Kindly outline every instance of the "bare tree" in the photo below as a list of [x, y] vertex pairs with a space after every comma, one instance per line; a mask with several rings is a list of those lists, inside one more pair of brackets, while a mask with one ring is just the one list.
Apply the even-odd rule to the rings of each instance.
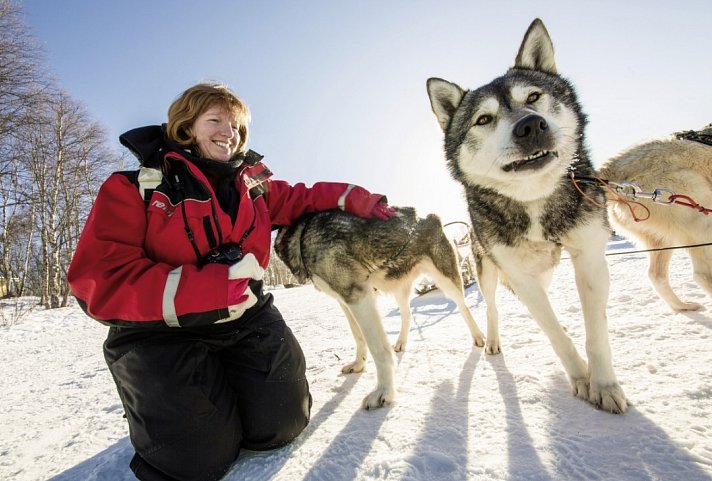
[[28, 176], [16, 162], [17, 141], [13, 135], [15, 129], [25, 118], [36, 102], [36, 94], [43, 90], [38, 79], [39, 51], [21, 19], [19, 5], [9, 0], [0, 0], [0, 275], [6, 286], [4, 295], [22, 295], [26, 281], [22, 267], [30, 245], [22, 242], [31, 239], [33, 218], [32, 207], [27, 191], [17, 185], [24, 185]]
[[265, 273], [264, 280], [266, 285], [271, 286], [277, 286], [282, 285], [288, 287], [298, 285], [299, 283], [284, 262], [277, 256], [272, 244], [271, 251], [270, 261]]
[[20, 17], [19, 5], [11, 0], [0, 0], [0, 275], [5, 285], [3, 295], [38, 295], [46, 309], [66, 305], [69, 293], [66, 277], [66, 270], [99, 186], [113, 168], [117, 167], [122, 158], [107, 148], [105, 133], [99, 124], [91, 119], [85, 109], [66, 93], [55, 88], [47, 76], [40, 72], [40, 51]]
[[95, 122], [91, 121], [85, 109], [63, 92], [57, 92], [51, 95], [43, 95], [43, 101], [32, 114], [33, 118], [42, 121], [22, 123], [14, 131], [21, 154], [16, 162], [31, 176], [24, 189], [30, 196], [31, 210], [34, 214], [34, 229], [37, 234], [36, 249], [38, 256], [35, 271], [38, 275], [32, 279], [33, 290], [38, 292], [45, 307], [52, 308], [66, 305], [68, 294], [66, 272], [70, 259], [98, 186], [116, 163], [116, 157], [105, 148], [106, 137], [102, 128]]
[[4, 137], [11, 132], [18, 120], [22, 116], [27, 105], [31, 105], [35, 94], [39, 88], [39, 80], [38, 70], [40, 51], [21, 18], [18, 4], [10, 0], [0, 0], [0, 138]]
[[97, 122], [89, 120], [88, 112], [65, 96], [61, 104], [71, 109], [66, 113], [63, 132], [56, 129], [57, 146], [66, 157], [63, 162], [64, 166], [60, 181], [57, 187], [60, 194], [59, 203], [62, 207], [62, 214], [60, 226], [60, 235], [58, 273], [61, 277], [61, 304], [66, 305], [69, 292], [68, 285], [65, 281], [69, 263], [100, 185], [109, 174], [125, 161], [125, 157], [107, 148], [106, 134], [102, 126]]

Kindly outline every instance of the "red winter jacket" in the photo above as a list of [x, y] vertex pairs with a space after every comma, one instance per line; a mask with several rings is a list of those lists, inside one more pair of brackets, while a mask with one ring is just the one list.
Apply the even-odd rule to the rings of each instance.
[[[113, 326], [193, 327], [233, 319], [247, 308], [259, 309], [265, 297], [258, 282], [247, 279], [228, 280], [228, 265], [208, 264], [201, 266], [199, 260], [220, 244], [240, 243], [244, 254], [252, 253], [263, 268], [268, 267], [272, 227], [289, 225], [305, 213], [340, 208], [363, 217], [369, 217], [375, 205], [384, 199], [382, 195], [372, 194], [360, 187], [343, 183], [321, 182], [308, 187], [301, 183], [292, 186], [283, 181], [269, 180], [259, 186], [265, 193], [251, 197], [249, 189], [255, 182], [249, 173], [256, 169], [245, 163], [238, 168], [234, 184], [240, 198], [235, 224], [217, 202], [213, 188], [205, 175], [179, 150], [161, 148], [163, 177], [146, 204], [134, 180], [126, 173], [114, 173], [102, 185], [86, 223], [68, 271], [68, 281], [73, 294], [90, 317]], [[245, 303], [236, 316], [233, 308], [235, 302]], [[135, 151], [144, 166], [147, 162], [146, 155]]]

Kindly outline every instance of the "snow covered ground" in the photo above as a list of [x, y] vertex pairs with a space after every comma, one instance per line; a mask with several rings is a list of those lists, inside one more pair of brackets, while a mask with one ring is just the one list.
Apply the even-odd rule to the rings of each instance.
[[[472, 345], [465, 324], [453, 305], [436, 290], [411, 301], [414, 317], [407, 351], [396, 357], [397, 403], [376, 411], [362, 411], [358, 405], [375, 384], [375, 368], [370, 360], [366, 373], [342, 376], [339, 368], [353, 357], [353, 343], [345, 320], [335, 301], [307, 286], [274, 291], [276, 302], [301, 342], [308, 360], [308, 374], [314, 399], [311, 424], [292, 445], [267, 453], [244, 452], [225, 480], [335, 481], [514, 480], [554, 481], [565, 480], [712, 480], [712, 301], [691, 280], [691, 267], [685, 254], [677, 250], [672, 263], [672, 283], [682, 298], [704, 304], [705, 311], [673, 314], [647, 283], [647, 254], [609, 256], [611, 291], [608, 311], [611, 342], [618, 377], [632, 406], [625, 416], [608, 415], [573, 397], [562, 369], [547, 340], [519, 302], [504, 288], [498, 289], [503, 354], [491, 357]], [[0, 479], [18, 481], [135, 480], [127, 465], [132, 454], [122, 409], [100, 350], [107, 328], [86, 318], [77, 306], [64, 309], [34, 312], [13, 325], [0, 328]], [[584, 333], [570, 261], [563, 259], [550, 289], [555, 309], [583, 354]], [[379, 300], [388, 335], [395, 340], [400, 323], [397, 305], [389, 296]], [[484, 304], [476, 285], [467, 289], [467, 302], [484, 331]], [[610, 246], [613, 250], [632, 246], [624, 242]]]

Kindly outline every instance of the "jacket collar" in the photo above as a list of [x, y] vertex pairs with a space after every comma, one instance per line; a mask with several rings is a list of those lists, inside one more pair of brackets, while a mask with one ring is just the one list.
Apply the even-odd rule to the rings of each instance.
[[165, 137], [164, 128], [158, 125], [153, 125], [133, 129], [126, 132], [119, 136], [120, 143], [129, 149], [137, 158], [141, 166], [157, 168], [160, 168], [162, 163], [162, 155], [166, 147], [167, 138]]
[[191, 151], [183, 148], [168, 138], [165, 132], [165, 124], [140, 127], [126, 132], [119, 136], [120, 143], [129, 149], [137, 158], [141, 166], [161, 169], [164, 154], [169, 151], [174, 151], [184, 157], [195, 165], [209, 177], [218, 178], [225, 176], [233, 177], [238, 167], [251, 155], [258, 155], [249, 150], [247, 154], [241, 154], [228, 162], [220, 162], [195, 156]]

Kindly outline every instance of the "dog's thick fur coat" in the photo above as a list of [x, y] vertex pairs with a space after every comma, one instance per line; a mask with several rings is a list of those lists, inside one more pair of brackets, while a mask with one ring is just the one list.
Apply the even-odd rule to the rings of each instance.
[[[643, 192], [652, 192], [656, 189], [668, 189], [675, 194], [686, 195], [703, 207], [712, 208], [712, 146], [672, 136], [668, 139], [653, 140], [631, 147], [606, 162], [599, 171], [601, 178], [616, 182], [627, 181], [636, 183]], [[666, 205], [642, 198], [635, 199], [649, 209], [649, 216], [640, 208], [636, 209], [619, 196], [609, 195], [609, 216], [616, 230], [635, 239], [646, 249], [656, 249], [709, 243], [712, 239], [712, 218], [688, 207], [677, 205]], [[669, 281], [668, 268], [674, 250], [662, 250], [649, 252], [649, 278], [656, 292], [675, 311], [698, 310], [701, 304], [681, 300], [672, 289]], [[687, 249], [693, 268], [693, 278], [699, 286], [712, 296], [712, 245]], [[703, 129], [701, 134], [712, 136], [712, 124]], [[637, 216], [645, 220], [636, 221], [630, 207], [634, 208]]]
[[[412, 318], [409, 305], [409, 299], [414, 282], [423, 274], [434, 280], [443, 293], [455, 302], [466, 322], [476, 345], [484, 347], [484, 338], [465, 303], [462, 279], [453, 244], [447, 239], [438, 216], [432, 215], [419, 220], [413, 208], [395, 208], [397, 214], [386, 221], [375, 219], [365, 219], [337, 210], [321, 212], [305, 216], [291, 226], [281, 229], [275, 241], [275, 251], [301, 283], [312, 280], [315, 287], [337, 299], [347, 319], [356, 343], [356, 359], [344, 366], [342, 373], [363, 372], [369, 349], [376, 365], [377, 377], [377, 388], [365, 397], [363, 404], [364, 409], [376, 408], [392, 402], [395, 396], [393, 350], [402, 351], [405, 347]], [[402, 324], [398, 339], [392, 349], [385, 333], [375, 300], [375, 290], [394, 295], [399, 306]]]
[[[432, 77], [426, 82], [432, 108], [443, 131], [445, 155], [451, 175], [464, 186], [469, 211], [477, 240], [479, 286], [487, 305], [487, 352], [493, 354], [501, 351], [495, 295], [498, 278], [502, 278], [524, 304], [550, 340], [568, 375], [575, 395], [612, 413], [623, 413], [627, 406], [626, 398], [615, 376], [608, 338], [606, 310], [609, 282], [605, 251], [610, 232], [603, 203], [605, 194], [598, 185], [581, 185], [578, 191], [569, 181], [570, 170], [581, 176], [595, 175], [583, 141], [585, 118], [572, 85], [557, 73], [552, 42], [543, 23], [537, 18], [526, 32], [513, 67], [502, 76], [475, 90], [466, 90], [448, 81]], [[572, 260], [585, 323], [588, 364], [580, 355], [558, 320], [547, 294], [553, 270], [559, 261], [562, 247], [568, 251]]]

